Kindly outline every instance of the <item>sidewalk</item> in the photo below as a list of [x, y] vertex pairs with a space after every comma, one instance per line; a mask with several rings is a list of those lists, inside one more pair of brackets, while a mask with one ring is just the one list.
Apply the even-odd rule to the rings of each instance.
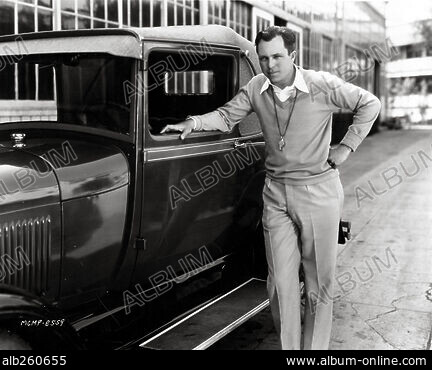
[[[333, 327], [330, 349], [340, 350], [359, 349], [431, 349], [432, 311], [432, 131], [416, 130], [385, 131], [367, 138], [340, 170], [345, 196], [343, 218], [352, 221], [352, 240], [339, 248], [336, 276], [338, 282], [335, 287]], [[278, 349], [278, 339], [274, 330], [270, 312], [268, 308], [214, 346], [214, 349]]]
[[331, 349], [431, 349], [432, 313], [432, 131], [386, 131], [366, 139], [357, 152], [352, 154], [348, 164], [340, 170], [345, 193], [344, 217], [353, 222], [353, 239], [345, 246], [340, 246], [337, 271], [339, 299], [335, 299]]

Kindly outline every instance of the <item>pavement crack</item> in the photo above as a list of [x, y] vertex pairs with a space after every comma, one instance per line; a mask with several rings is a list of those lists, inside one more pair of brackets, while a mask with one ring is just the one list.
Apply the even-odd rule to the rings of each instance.
[[[421, 293], [414, 295], [409, 295], [407, 294], [403, 296], [393, 300], [391, 303], [391, 305], [397, 309], [397, 308], [395, 305], [397, 302], [403, 299], [416, 298], [418, 298], [420, 294]], [[426, 289], [425, 296], [426, 300], [432, 302], [432, 283], [431, 286], [427, 291]]]
[[396, 307], [394, 310], [383, 313], [376, 316], [375, 318], [371, 319], [364, 320], [361, 316], [357, 310], [354, 306], [354, 303], [351, 303], [351, 306], [356, 315], [373, 331], [387, 344], [391, 346], [394, 349], [399, 350], [401, 349], [397, 347], [389, 341], [368, 322], [375, 319], [377, 319], [379, 317], [389, 313], [393, 312], [397, 310]]
[[367, 323], [370, 321], [375, 320], [382, 317], [386, 315], [397, 311], [397, 309], [395, 306], [392, 310], [384, 312], [384, 313], [377, 314], [375, 317], [371, 318], [370, 318], [364, 321]]
[[409, 296], [410, 295], [406, 294], [402, 296], [391, 301], [393, 302], [389, 303], [396, 309], [398, 308], [395, 306], [396, 302], [400, 301], [400, 300], [412, 297], [417, 297], [417, 295], [413, 295]]
[[425, 295], [426, 299], [431, 302], [432, 302], [432, 283], [430, 284], [429, 285], [429, 289], [426, 290]]

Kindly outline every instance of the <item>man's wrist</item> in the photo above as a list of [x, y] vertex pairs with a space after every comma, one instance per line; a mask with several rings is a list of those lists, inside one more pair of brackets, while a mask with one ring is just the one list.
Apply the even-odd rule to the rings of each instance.
[[194, 124], [193, 129], [192, 127], [192, 131], [195, 131], [196, 130], [198, 126], [198, 122], [197, 118], [196, 118], [192, 116], [188, 116], [187, 115], [186, 120], [192, 120]]
[[353, 150], [350, 146], [346, 145], [348, 144], [340, 143], [340, 146], [345, 147], [347, 149], [348, 149], [349, 152], [353, 152]]

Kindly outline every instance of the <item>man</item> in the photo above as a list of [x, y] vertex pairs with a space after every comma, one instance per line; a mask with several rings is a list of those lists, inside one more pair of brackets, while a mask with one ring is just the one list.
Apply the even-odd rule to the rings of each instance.
[[[168, 125], [161, 132], [180, 131], [182, 140], [193, 130], [215, 130], [228, 131], [254, 110], [258, 115], [266, 144], [266, 179], [263, 193], [264, 207], [262, 219], [269, 272], [267, 286], [274, 321], [281, 340], [282, 349], [301, 349], [301, 330], [299, 276], [299, 265], [303, 264], [307, 297], [305, 311], [303, 349], [328, 349], [332, 322], [333, 289], [337, 252], [338, 228], [344, 197], [343, 190], [336, 167], [342, 164], [367, 135], [380, 110], [380, 102], [373, 94], [327, 73], [301, 69], [295, 65], [295, 34], [287, 28], [273, 26], [257, 34], [255, 42], [262, 73], [252, 78], [246, 86], [242, 87], [233, 99], [213, 112], [198, 116], [194, 116], [176, 125]], [[349, 109], [355, 113], [353, 122], [340, 144], [330, 149], [332, 113], [342, 108]]]

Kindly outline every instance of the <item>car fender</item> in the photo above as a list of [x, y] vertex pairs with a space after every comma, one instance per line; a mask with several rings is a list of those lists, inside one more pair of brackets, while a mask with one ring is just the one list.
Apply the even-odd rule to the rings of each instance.
[[6, 330], [17, 335], [26, 341], [35, 349], [45, 350], [62, 349], [84, 349], [82, 341], [75, 330], [68, 321], [63, 313], [54, 307], [45, 303], [40, 298], [33, 296], [18, 288], [12, 288], [8, 286], [0, 286], [0, 329]]

